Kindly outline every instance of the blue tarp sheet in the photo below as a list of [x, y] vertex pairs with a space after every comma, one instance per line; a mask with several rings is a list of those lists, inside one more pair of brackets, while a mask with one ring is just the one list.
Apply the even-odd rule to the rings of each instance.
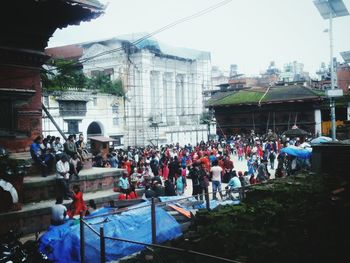
[[289, 155], [295, 156], [301, 159], [308, 159], [310, 158], [312, 153], [309, 150], [295, 147], [286, 147], [281, 149], [280, 153], [285, 153]]
[[[151, 243], [151, 212], [150, 207], [146, 207], [124, 212], [123, 214], [103, 216], [86, 220], [98, 233], [103, 224], [105, 236], [111, 237], [115, 237], [147, 243]], [[40, 251], [48, 255], [49, 259], [55, 262], [60, 262], [64, 263], [69, 262], [80, 262], [80, 229], [79, 220], [70, 220], [62, 226], [50, 226], [48, 230], [40, 239]], [[156, 214], [157, 242], [161, 243], [178, 237], [182, 234], [180, 224], [162, 208], [156, 207]], [[144, 246], [137, 245], [130, 243], [110, 240], [106, 238], [106, 261], [116, 260], [144, 249]], [[86, 262], [99, 262], [100, 248], [100, 240], [98, 236], [85, 226], [85, 256]], [[100, 212], [108, 212], [108, 209]], [[48, 253], [51, 249], [52, 253]]]

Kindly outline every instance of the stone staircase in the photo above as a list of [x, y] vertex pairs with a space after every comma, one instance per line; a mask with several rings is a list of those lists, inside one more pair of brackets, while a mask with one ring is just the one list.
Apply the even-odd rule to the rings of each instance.
[[[51, 207], [55, 202], [56, 198], [55, 183], [55, 175], [52, 174], [46, 177], [42, 177], [38, 175], [25, 176], [23, 181], [22, 192], [19, 198], [22, 204], [22, 209], [17, 211], [11, 211], [0, 214], [0, 234], [5, 233], [10, 229], [15, 229], [25, 234], [34, 233], [38, 231], [45, 231], [50, 224], [51, 214]], [[75, 184], [79, 184], [84, 194], [84, 199], [86, 203], [93, 198], [98, 207], [108, 205], [109, 201], [118, 199], [119, 193], [113, 191], [115, 183], [122, 174], [123, 170], [116, 168], [98, 168], [94, 167], [89, 169], [83, 169], [79, 174], [79, 179], [70, 181], [70, 188]], [[72, 202], [66, 199], [63, 204], [68, 205]], [[140, 191], [139, 195], [143, 195]]]

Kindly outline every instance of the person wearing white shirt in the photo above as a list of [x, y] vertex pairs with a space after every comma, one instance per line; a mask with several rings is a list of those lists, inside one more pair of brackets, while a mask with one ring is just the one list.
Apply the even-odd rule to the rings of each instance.
[[55, 205], [51, 207], [51, 224], [54, 225], [60, 225], [64, 223], [65, 221], [65, 220], [67, 209], [62, 203], [63, 203], [63, 201], [62, 197], [57, 197]]
[[69, 183], [70, 173], [69, 175], [70, 167], [67, 155], [63, 154], [61, 158], [56, 164], [56, 180], [57, 192], [58, 196], [63, 196], [64, 199], [69, 199], [69, 194], [70, 196], [69, 189]]
[[214, 166], [212, 168], [211, 166], [210, 172], [212, 180], [213, 199], [217, 199], [216, 194], [217, 190], [222, 200], [221, 183], [221, 175], [223, 170], [218, 164], [218, 160], [214, 160], [212, 165]]

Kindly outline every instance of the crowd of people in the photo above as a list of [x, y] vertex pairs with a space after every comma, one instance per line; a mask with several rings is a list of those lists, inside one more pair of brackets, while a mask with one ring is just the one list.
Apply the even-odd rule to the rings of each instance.
[[[178, 144], [161, 146], [131, 147], [124, 149], [112, 150], [104, 160], [100, 154], [93, 158], [93, 166], [120, 168], [124, 169], [123, 174], [116, 183], [115, 190], [121, 193], [119, 199], [130, 199], [137, 198], [136, 189], [143, 188], [145, 197], [149, 198], [154, 197], [183, 195], [188, 185], [188, 180], [192, 180], [192, 195], [199, 200], [203, 200], [205, 195], [211, 190], [213, 199], [223, 198], [223, 193], [235, 199], [234, 194], [237, 189], [258, 183], [265, 182], [271, 178], [269, 170], [275, 170], [275, 177], [289, 176], [293, 174], [292, 163], [296, 158], [280, 153], [280, 149], [289, 145], [297, 145], [301, 143], [300, 139], [290, 139], [278, 136], [272, 133], [268, 134], [263, 138], [252, 133], [248, 135], [235, 135], [215, 141], [201, 142], [195, 145], [188, 144], [182, 146]], [[73, 199], [70, 212], [66, 212], [70, 217], [77, 215], [79, 210], [87, 211], [87, 206], [83, 205], [82, 193], [75, 185], [72, 192], [69, 191], [69, 182], [75, 174], [77, 177], [83, 158], [82, 152], [86, 149], [82, 134], [77, 141], [71, 134], [66, 143], [60, 145], [60, 138], [45, 138], [40, 145], [40, 138], [36, 139], [31, 148], [32, 155], [39, 167], [49, 167], [50, 162], [56, 162], [56, 178], [58, 193], [62, 193], [58, 197], [58, 202], [64, 199]], [[246, 163], [246, 169], [236, 171], [232, 158], [236, 154], [238, 162]], [[227, 184], [225, 190], [222, 189], [222, 183]], [[35, 155], [39, 150], [42, 155]], [[208, 190], [210, 183], [212, 188]]]

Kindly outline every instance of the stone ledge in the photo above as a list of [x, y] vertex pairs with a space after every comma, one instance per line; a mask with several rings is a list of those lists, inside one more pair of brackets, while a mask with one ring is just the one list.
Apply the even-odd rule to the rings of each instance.
[[[116, 179], [122, 175], [123, 169], [113, 168], [91, 168], [93, 169], [82, 170], [79, 175], [79, 180], [72, 180], [70, 183], [71, 187], [74, 184], [79, 184], [82, 190], [86, 193], [96, 191], [109, 189], [113, 189]], [[55, 198], [56, 194], [55, 191], [56, 175], [50, 175], [46, 177], [34, 176], [25, 177], [24, 180], [22, 196], [23, 203], [37, 202], [41, 201]]]

